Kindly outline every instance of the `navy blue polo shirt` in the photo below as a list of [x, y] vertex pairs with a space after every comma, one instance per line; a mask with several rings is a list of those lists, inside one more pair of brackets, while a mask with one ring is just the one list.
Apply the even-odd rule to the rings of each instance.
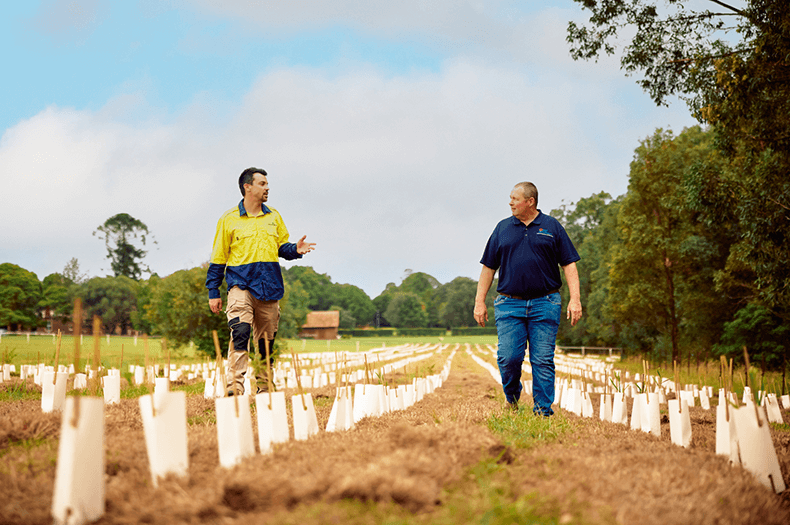
[[489, 239], [480, 262], [487, 267], [499, 271], [498, 293], [523, 297], [529, 299], [545, 296], [548, 292], [560, 288], [562, 284], [559, 267], [578, 261], [580, 257], [561, 224], [554, 218], [539, 211], [538, 215], [527, 227], [513, 215], [499, 222]]

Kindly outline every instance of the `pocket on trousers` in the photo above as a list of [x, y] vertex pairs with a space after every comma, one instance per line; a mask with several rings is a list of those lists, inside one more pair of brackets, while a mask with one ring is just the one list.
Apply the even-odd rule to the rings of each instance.
[[555, 306], [561, 306], [561, 294], [558, 292], [554, 292], [556, 293], [551, 293], [546, 296], [549, 303]]

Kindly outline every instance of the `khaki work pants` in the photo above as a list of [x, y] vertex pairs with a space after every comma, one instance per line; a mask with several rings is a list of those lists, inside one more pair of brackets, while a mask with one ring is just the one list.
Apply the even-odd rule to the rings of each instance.
[[[249, 361], [250, 335], [260, 342], [264, 339], [272, 340], [277, 331], [280, 317], [279, 301], [263, 301], [256, 298], [247, 290], [243, 290], [234, 286], [228, 293], [228, 303], [226, 312], [231, 333], [232, 343], [229, 350], [228, 361], [229, 374], [228, 381], [228, 388], [236, 387], [237, 391], [244, 393], [244, 381]], [[260, 352], [265, 356], [265, 351], [261, 347]], [[256, 392], [246, 392], [251, 395]]]

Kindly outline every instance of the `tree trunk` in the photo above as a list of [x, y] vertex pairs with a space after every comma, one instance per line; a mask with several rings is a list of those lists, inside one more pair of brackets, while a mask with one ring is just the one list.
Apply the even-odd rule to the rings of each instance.
[[671, 269], [672, 263], [665, 254], [664, 265], [664, 269], [667, 283], [669, 314], [669, 320], [672, 349], [672, 361], [682, 363], [679, 353], [678, 340], [679, 333], [675, 299], [673, 274]]

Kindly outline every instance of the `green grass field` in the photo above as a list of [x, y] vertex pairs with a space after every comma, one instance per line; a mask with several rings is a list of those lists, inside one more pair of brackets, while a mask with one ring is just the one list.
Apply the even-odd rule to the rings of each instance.
[[[32, 335], [28, 338], [24, 335], [9, 335], [5, 334], [0, 341], [0, 359], [4, 363], [19, 364], [32, 364], [42, 362], [52, 366], [55, 362], [56, 356], [56, 338], [50, 335]], [[133, 364], [145, 364], [145, 341], [141, 336], [136, 339], [132, 337], [111, 336], [108, 345], [106, 336], [101, 336], [98, 341], [101, 362], [106, 367], [120, 367], [122, 352], [124, 365]], [[62, 336], [59, 364], [74, 363], [75, 341], [74, 336]], [[171, 362], [178, 363], [200, 360], [192, 348], [183, 347], [170, 349]], [[93, 359], [96, 342], [92, 336], [84, 335], [79, 349], [81, 362]], [[163, 355], [161, 339], [148, 338], [149, 359], [159, 362], [166, 360], [167, 356]]]
[[[486, 336], [412, 337], [375, 337], [354, 339], [324, 340], [284, 340], [286, 356], [292, 351], [298, 353], [337, 352], [354, 352], [410, 344], [464, 344], [495, 345], [498, 339], [495, 335]], [[4, 334], [0, 340], [0, 363], [9, 363], [17, 365], [43, 362], [49, 365], [55, 364], [56, 344], [55, 336], [46, 335], [12, 335]], [[145, 364], [145, 343], [142, 337], [135, 338], [126, 336], [110, 336], [108, 345], [107, 336], [100, 336], [98, 342], [102, 366], [109, 367], [120, 367], [122, 351], [124, 367], [130, 364], [141, 365]], [[685, 384], [693, 384], [719, 386], [719, 366], [716, 361], [701, 365], [699, 369], [682, 367], [680, 371], [680, 381]], [[191, 346], [169, 347], [169, 362], [176, 364], [186, 364], [205, 361], [214, 357], [198, 352]], [[752, 369], [751, 380], [753, 388], [767, 390], [778, 394], [782, 392], [782, 378], [780, 373], [769, 372], [763, 378], [756, 369]], [[148, 340], [149, 359], [151, 363], [165, 363], [168, 358], [168, 347], [163, 351], [162, 340], [151, 336]], [[71, 336], [64, 336], [61, 341], [60, 364], [74, 363], [75, 339]], [[92, 336], [84, 335], [80, 347], [80, 362], [93, 361], [96, 342]], [[615, 367], [635, 373], [642, 371], [641, 359], [631, 358], [618, 363]], [[735, 392], [742, 392], [746, 381], [743, 367], [736, 367], [733, 374], [733, 384]], [[659, 370], [663, 377], [672, 377], [672, 370]], [[651, 374], [660, 373], [656, 367], [651, 367]]]
[[[375, 348], [390, 347], [406, 344], [496, 344], [496, 336], [453, 337], [382, 337], [353, 339], [325, 340], [285, 340], [288, 352], [344, 352], [367, 351]], [[24, 335], [6, 335], [0, 339], [0, 362], [18, 365], [44, 362], [49, 365], [54, 365], [56, 357], [56, 338], [50, 335], [32, 335], [28, 338]], [[110, 336], [108, 344], [106, 335], [97, 338], [102, 366], [119, 368], [122, 352], [124, 365], [134, 364], [143, 365], [145, 361], [145, 343], [142, 337], [135, 338], [124, 336]], [[161, 338], [150, 337], [148, 341], [149, 362], [163, 363], [168, 360], [167, 352], [171, 363], [184, 364], [204, 361], [213, 357], [196, 351], [194, 347], [189, 346], [173, 347], [168, 345], [164, 351]], [[59, 364], [73, 363], [75, 350], [75, 338], [71, 336], [62, 336]], [[84, 335], [80, 347], [80, 361], [92, 360], [97, 342], [92, 336]]]

